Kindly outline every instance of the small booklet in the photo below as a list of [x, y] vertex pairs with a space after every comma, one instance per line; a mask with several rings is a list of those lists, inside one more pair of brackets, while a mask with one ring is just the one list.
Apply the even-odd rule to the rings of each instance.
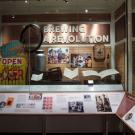
[[102, 70], [104, 71], [99, 72], [92, 70], [90, 70], [82, 71], [83, 76], [85, 77], [90, 76], [96, 76], [101, 78], [102, 79], [108, 76], [118, 74], [120, 73], [115, 69], [108, 69], [106, 70]]
[[64, 72], [64, 76], [70, 79], [72, 79], [78, 76], [78, 71], [79, 73], [78, 69], [79, 68], [77, 68], [73, 70], [71, 70], [67, 68], [65, 68]]
[[32, 74], [31, 80], [34, 81], [38, 81], [42, 80], [43, 76], [43, 73], [38, 75], [36, 74]]

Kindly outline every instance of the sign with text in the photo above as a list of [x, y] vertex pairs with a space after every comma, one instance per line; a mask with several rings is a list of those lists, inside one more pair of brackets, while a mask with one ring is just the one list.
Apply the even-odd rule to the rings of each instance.
[[43, 43], [48, 43], [52, 44], [57, 43], [65, 43], [69, 44], [80, 43], [88, 44], [105, 43], [110, 43], [110, 24], [47, 24], [49, 25], [44, 25], [43, 30], [44, 34], [44, 38]]
[[0, 85], [24, 85], [26, 81], [26, 68], [27, 64], [25, 58], [0, 58]]

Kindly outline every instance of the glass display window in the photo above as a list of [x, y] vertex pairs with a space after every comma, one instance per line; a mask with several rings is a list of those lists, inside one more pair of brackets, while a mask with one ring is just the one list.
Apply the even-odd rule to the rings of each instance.
[[126, 88], [127, 81], [126, 60], [125, 52], [127, 47], [126, 40], [126, 3], [124, 0], [112, 1], [101, 0], [98, 4], [97, 1], [77, 0], [55, 0], [37, 1], [39, 0], [15, 1], [10, 0], [8, 1], [0, 1], [1, 20], [0, 25], [1, 32], [0, 43], [0, 82], [1, 86], [15, 85], [32, 87], [32, 85], [89, 85], [89, 81], [96, 85], [101, 84], [120, 84]]

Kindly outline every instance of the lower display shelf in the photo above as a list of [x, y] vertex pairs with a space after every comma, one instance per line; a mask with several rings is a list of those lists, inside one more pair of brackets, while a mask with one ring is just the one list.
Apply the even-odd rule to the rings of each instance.
[[[124, 92], [83, 92], [61, 93], [63, 92], [56, 93], [52, 93], [32, 92], [30, 93], [0, 93], [0, 132], [8, 131], [7, 130], [8, 127], [10, 132], [15, 131], [20, 131], [22, 126], [24, 127], [22, 131], [35, 132], [39, 133], [40, 132], [44, 134], [49, 133], [60, 133], [64, 132], [68, 133], [68, 131], [75, 132], [94, 132], [98, 131], [99, 132], [103, 132], [107, 133], [109, 126], [108, 121], [112, 122], [112, 120], [109, 120], [111, 116], [120, 118], [119, 120], [126, 124], [135, 134], [135, 122], [134, 118], [135, 112], [135, 99], [131, 95], [129, 96]], [[20, 122], [21, 126], [16, 124], [16, 122]], [[15, 126], [12, 128], [13, 125], [17, 125]]]
[[106, 114], [116, 113], [117, 110], [123, 98], [125, 93], [123, 92], [101, 92], [73, 93], [45, 93], [37, 92], [33, 92], [31, 93], [0, 93], [0, 114], [15, 114], [13, 113], [20, 114], [68, 114], [101, 114], [108, 113]]

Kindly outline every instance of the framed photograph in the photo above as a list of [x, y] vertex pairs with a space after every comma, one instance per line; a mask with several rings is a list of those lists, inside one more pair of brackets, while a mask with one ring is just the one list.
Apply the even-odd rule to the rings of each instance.
[[69, 48], [48, 48], [48, 64], [68, 64], [69, 62]]
[[81, 68], [92, 68], [92, 56], [93, 55], [89, 54], [85, 53], [87, 54], [71, 54], [71, 67], [74, 68], [80, 67]]
[[93, 55], [94, 53], [94, 59], [96, 60], [100, 60], [98, 61], [103, 60], [105, 60], [105, 46], [102, 44], [96, 44], [98, 45], [94, 45], [93, 52], [94, 50]]

